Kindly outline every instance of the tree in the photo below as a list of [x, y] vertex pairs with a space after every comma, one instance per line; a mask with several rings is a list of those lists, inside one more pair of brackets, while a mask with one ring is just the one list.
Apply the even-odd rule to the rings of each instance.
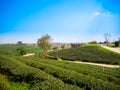
[[22, 41], [18, 41], [17, 43], [18, 45], [22, 45], [23, 44]]
[[97, 41], [92, 41], [90, 42], [88, 43], [90, 44], [97, 44]]
[[63, 50], [65, 48], [65, 44], [64, 43], [61, 47]]
[[27, 52], [25, 48], [24, 47], [20, 47], [16, 49], [17, 55], [25, 55]]
[[71, 43], [71, 47], [73, 48], [81, 46], [83, 44], [77, 43]]
[[119, 45], [119, 41], [115, 41], [115, 47], [118, 47]]
[[57, 50], [59, 48], [57, 47], [53, 47], [53, 50]]
[[40, 37], [37, 41], [38, 48], [39, 47], [43, 49], [42, 53], [42, 57], [46, 57], [49, 49], [51, 48], [51, 41], [52, 41], [51, 37], [47, 34], [45, 36], [44, 34], [41, 38]]
[[118, 41], [119, 41], [120, 44], [120, 37]]
[[108, 45], [111, 35], [107, 33], [105, 33], [104, 36], [106, 45]]

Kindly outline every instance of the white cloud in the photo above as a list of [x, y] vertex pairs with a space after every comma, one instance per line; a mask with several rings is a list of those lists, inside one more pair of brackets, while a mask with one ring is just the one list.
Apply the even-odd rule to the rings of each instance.
[[111, 16], [111, 13], [109, 12], [97, 12], [99, 11], [95, 12], [92, 14], [95, 16]]
[[100, 12], [96, 12], [95, 11], [94, 16], [98, 16], [102, 14]]

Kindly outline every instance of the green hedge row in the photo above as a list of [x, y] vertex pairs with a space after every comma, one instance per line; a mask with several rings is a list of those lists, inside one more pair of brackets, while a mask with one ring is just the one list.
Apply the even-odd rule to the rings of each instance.
[[17, 55], [18, 53], [17, 54], [16, 49], [20, 48], [18, 47], [24, 47], [22, 48], [26, 49], [27, 53], [35, 53], [40, 52], [43, 50], [41, 49], [35, 45], [31, 45], [25, 44], [27, 45], [23, 44], [22, 45], [14, 44], [2, 44], [4, 45], [0, 45], [0, 54], [3, 55]]
[[9, 77], [5, 75], [0, 73], [0, 90], [29, 90], [29, 84], [28, 84], [25, 82], [12, 82], [7, 78]]
[[10, 90], [10, 85], [8, 81], [9, 80], [4, 79], [4, 77], [0, 72], [0, 90]]
[[97, 79], [88, 75], [83, 75], [85, 74], [78, 73], [74, 71], [65, 69], [51, 65], [43, 63], [37, 61], [29, 60], [23, 59], [25, 60], [21, 59], [22, 60], [18, 59], [21, 61], [25, 63], [30, 66], [38, 68], [46, 72], [47, 73], [48, 73], [54, 76], [55, 77], [59, 78], [66, 83], [71, 84], [73, 84], [86, 89], [87, 90], [116, 90], [120, 87], [119, 86], [112, 83], [107, 82], [99, 79]]
[[118, 69], [112, 68], [114, 69], [110, 68], [104, 68], [104, 72], [103, 69], [103, 67], [99, 66], [87, 65], [81, 64], [77, 64], [66, 62], [62, 62], [54, 60], [44, 59], [37, 58], [33, 57], [35, 58], [30, 58], [39, 62], [40, 62], [52, 65], [66, 69], [75, 71], [79, 73], [86, 74], [84, 75], [89, 75], [99, 79], [101, 79], [105, 81], [112, 82], [116, 84], [120, 85], [120, 69]]
[[6, 74], [13, 77], [11, 78], [14, 79], [16, 81], [25, 81], [32, 84], [31, 85], [32, 90], [36, 89], [41, 90], [78, 90], [76, 89], [80, 90], [82, 89], [74, 85], [70, 85], [66, 84], [60, 80], [38, 69], [33, 67], [31, 67], [17, 60], [12, 58], [8, 58], [3, 56], [0, 56], [0, 70], [1, 72]]
[[73, 48], [61, 50], [57, 50], [57, 51], [50, 52], [50, 55], [56, 57], [58, 53], [59, 58], [61, 58], [65, 60], [69, 60], [73, 61], [75, 60], [79, 60], [87, 62], [93, 62], [100, 63], [115, 64], [120, 64], [120, 54], [115, 53], [111, 51], [105, 49], [100, 46], [94, 45], [92, 46], [91, 44], [90, 46], [86, 46]]

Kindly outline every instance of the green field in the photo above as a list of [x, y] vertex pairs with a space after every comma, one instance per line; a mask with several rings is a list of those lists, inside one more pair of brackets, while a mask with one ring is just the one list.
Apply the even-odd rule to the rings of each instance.
[[[103, 67], [99, 66], [90, 65], [73, 63], [67, 62], [64, 60], [59, 60], [61, 56], [62, 57], [67, 57], [64, 59], [73, 60], [83, 60], [87, 57], [86, 61], [87, 60], [98, 60], [102, 63], [107, 62], [106, 61], [106, 59], [111, 63], [113, 59], [117, 61], [120, 60], [119, 58], [120, 58], [119, 54], [118, 54], [95, 45], [88, 45], [81, 47], [66, 49], [55, 51], [52, 52], [51, 55], [55, 55], [56, 58], [56, 53], [59, 54], [59, 59], [57, 60], [50, 59], [40, 58], [36, 56], [26, 57], [17, 56], [15, 55], [16, 51], [17, 48], [22, 46], [23, 47], [27, 50], [27, 53], [34, 53], [42, 51], [37, 46], [33, 45], [18, 45], [12, 44], [14, 45], [0, 45], [0, 90], [119, 90], [120, 88], [120, 69], [118, 68], [106, 68], [105, 66], [103, 71]], [[12, 55], [8, 55], [9, 51], [13, 54]], [[83, 54], [83, 59], [79, 59]], [[76, 57], [71, 56], [74, 54]], [[101, 62], [101, 60], [104, 60], [104, 62]], [[94, 57], [94, 58], [91, 57], [95, 56]], [[75, 54], [78, 53], [80, 54]]]
[[20, 47], [22, 47], [26, 49], [27, 53], [33, 53], [40, 52], [42, 50], [40, 48], [35, 45], [30, 45], [28, 44], [24, 45], [10, 44], [3, 44], [5, 45], [0, 45], [0, 54], [7, 54], [5, 55], [10, 54], [16, 55], [16, 49]]
[[50, 55], [55, 57], [59, 56], [58, 57], [63, 59], [66, 60], [70, 60], [74, 61], [77, 60], [89, 62], [103, 63], [112, 64], [120, 64], [120, 54], [116, 53], [101, 47], [102, 46], [91, 44], [90, 44], [80, 47], [73, 48], [61, 50], [57, 50], [50, 53]]
[[59, 61], [47, 59], [43, 59], [35, 57], [8, 57], [7, 55], [7, 57], [3, 55], [4, 56], [0, 56], [0, 72], [1, 77], [0, 86], [1, 90], [119, 90], [120, 88], [120, 69], [103, 68], [105, 69], [104, 70], [103, 72], [102, 67], [98, 66], [87, 65], [81, 64], [70, 63], [63, 61]]

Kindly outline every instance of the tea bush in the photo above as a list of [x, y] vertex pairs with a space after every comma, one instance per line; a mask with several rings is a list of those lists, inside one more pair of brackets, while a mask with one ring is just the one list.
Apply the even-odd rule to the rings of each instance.
[[74, 60], [79, 60], [87, 62], [91, 62], [102, 63], [110, 64], [114, 64], [115, 61], [117, 64], [120, 64], [120, 54], [110, 51], [101, 47], [102, 46], [94, 45], [86, 45], [86, 46], [71, 48], [69, 49], [59, 50], [51, 52], [50, 51], [50, 55], [54, 56], [55, 58], [58, 52], [59, 57], [65, 60], [76, 61]]
[[76, 89], [80, 90], [82, 89], [74, 85], [69, 85], [58, 79], [38, 69], [33, 67], [31, 67], [19, 61], [14, 58], [10, 58], [9, 56], [9, 58], [4, 56], [0, 56], [0, 71], [5, 74], [9, 76], [12, 76], [12, 79], [10, 80], [21, 81], [19, 82], [24, 81], [28, 83], [31, 83], [30, 87], [33, 88], [38, 88], [38, 90], [40, 89], [41, 90], [47, 90], [45, 89], [49, 90], [53, 89], [54, 90], [76, 90]]
[[103, 67], [99, 66], [90, 65], [80, 64], [81, 63], [77, 64], [78, 63], [74, 64], [76, 63], [64, 62], [65, 61], [60, 62], [55, 60], [43, 59], [33, 57], [33, 58], [30, 59], [32, 60], [48, 64], [52, 65], [66, 69], [75, 71], [79, 73], [86, 74], [84, 75], [89, 75], [99, 79], [101, 79], [105, 81], [112, 82], [116, 84], [120, 85], [120, 69], [110, 68], [105, 68], [104, 66], [104, 70], [103, 72]]
[[88, 75], [83, 75], [85, 74], [78, 73], [74, 71], [65, 69], [51, 65], [43, 63], [37, 61], [27, 60], [23, 59], [25, 60], [20, 59], [22, 60], [18, 59], [21, 61], [30, 66], [41, 69], [41, 70], [45, 71], [45, 72], [50, 74], [57, 78], [59, 78], [66, 83], [76, 85], [82, 88], [85, 88], [86, 90], [90, 89], [91, 90], [95, 89], [93, 90], [116, 90], [120, 87], [119, 86], [112, 83], [108, 82], [98, 79], [95, 78]]

